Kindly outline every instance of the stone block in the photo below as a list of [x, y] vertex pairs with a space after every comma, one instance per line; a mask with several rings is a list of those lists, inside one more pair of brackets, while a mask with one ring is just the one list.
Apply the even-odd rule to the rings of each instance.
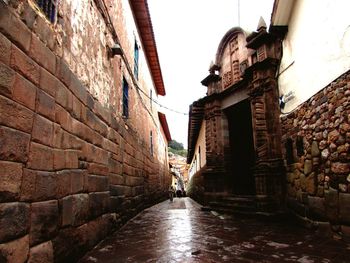
[[57, 197], [60, 198], [65, 197], [71, 194], [71, 170], [64, 170], [56, 173], [57, 177]]
[[343, 223], [350, 224], [350, 193], [339, 193], [339, 217], [341, 222]]
[[304, 174], [307, 175], [312, 172], [312, 167], [313, 169], [312, 165], [312, 161], [310, 160], [305, 160], [304, 167]]
[[39, 15], [36, 19], [35, 23], [33, 28], [36, 35], [39, 36], [40, 40], [45, 44], [52, 50], [54, 50], [55, 46], [55, 42], [57, 38], [55, 36], [55, 31], [53, 30], [52, 29], [49, 23], [47, 23], [47, 20], [40, 16]]
[[0, 161], [0, 202], [13, 201], [18, 200], [20, 195], [20, 190], [22, 178], [22, 164], [18, 163], [4, 161]]
[[84, 190], [84, 179], [86, 175], [86, 172], [83, 170], [71, 170], [71, 193], [73, 194], [81, 192]]
[[75, 169], [79, 168], [78, 155], [79, 157], [78, 151], [72, 150], [66, 150], [65, 153], [65, 160], [66, 168], [69, 169]]
[[120, 150], [118, 145], [111, 141], [111, 140], [104, 138], [102, 142], [102, 148], [106, 150], [115, 154], [119, 154]]
[[119, 133], [112, 128], [109, 128], [108, 131], [107, 138], [113, 142], [118, 145], [120, 144], [120, 137]]
[[[10, 68], [4, 64], [0, 62], [0, 94], [5, 96], [10, 97], [12, 96], [12, 90], [13, 84], [15, 80], [15, 75], [16, 75], [15, 71]], [[0, 47], [1, 49], [1, 45]]]
[[317, 141], [313, 141], [311, 145], [311, 156], [314, 157], [318, 157], [320, 154], [320, 152]]
[[126, 176], [125, 180], [125, 184], [128, 186], [138, 186], [143, 185], [144, 181], [144, 178], [142, 177]]
[[58, 148], [61, 149], [62, 147], [62, 143], [64, 131], [63, 130], [59, 124], [54, 123], [54, 125], [53, 146], [54, 148]]
[[35, 188], [35, 200], [47, 200], [56, 198], [58, 189], [58, 181], [57, 176], [55, 173], [51, 172], [45, 172], [37, 171], [36, 173]]
[[[25, 263], [27, 260], [28, 255], [29, 251], [29, 238], [27, 234], [26, 236], [10, 242], [2, 244], [0, 244], [0, 256], [1, 262], [14, 263]], [[0, 4], [1, 6], [1, 1]]]
[[335, 130], [331, 131], [328, 135], [328, 141], [330, 142], [334, 142], [338, 140], [340, 134], [339, 133], [337, 130]]
[[57, 89], [58, 81], [55, 76], [54, 76], [43, 68], [41, 68], [40, 71], [40, 89], [41, 89], [51, 96], [55, 98]]
[[33, 142], [32, 142], [30, 146], [29, 160], [28, 164], [28, 168], [30, 168], [36, 170], [52, 171], [53, 169], [53, 149], [49, 147]]
[[[69, 113], [62, 107], [56, 104], [55, 109], [55, 114], [56, 122], [61, 125], [61, 127], [67, 131], [73, 131], [75, 134], [74, 129], [74, 119], [71, 118]], [[84, 132], [82, 128], [80, 127], [76, 129], [79, 130], [80, 134]], [[79, 121], [78, 123], [80, 123]]]
[[325, 200], [326, 214], [329, 221], [333, 223], [337, 223], [338, 221], [339, 216], [338, 209], [339, 204], [338, 191], [330, 187], [328, 190], [325, 190]]
[[0, 127], [0, 160], [12, 161], [25, 163], [28, 159], [29, 145], [30, 135], [17, 130], [1, 126]]
[[103, 165], [95, 163], [89, 163], [88, 167], [88, 171], [90, 174], [101, 175], [108, 176], [109, 172], [109, 170], [108, 166]]
[[125, 189], [126, 187], [122, 185], [111, 185], [109, 186], [110, 188], [110, 195], [115, 196], [124, 196], [125, 194]]
[[109, 192], [96, 192], [94, 193], [89, 193], [89, 206], [90, 216], [93, 218], [100, 216], [100, 215], [105, 213], [108, 212], [109, 208]]
[[89, 192], [99, 192], [108, 191], [109, 189], [109, 182], [108, 177], [104, 176], [91, 175], [87, 175], [86, 178], [85, 186], [85, 190]]
[[53, 164], [54, 170], [61, 170], [65, 168], [66, 167], [65, 158], [65, 154], [64, 150], [56, 149], [54, 149], [53, 152]]
[[71, 82], [72, 75], [73, 75], [69, 67], [63, 59], [57, 59], [56, 72], [56, 74], [54, 75], [58, 76], [59, 80], [61, 80], [68, 88]]
[[44, 67], [45, 69], [54, 74], [55, 73], [56, 65], [56, 57], [54, 53], [47, 47], [40, 40], [33, 32], [32, 34], [32, 38], [29, 53], [30, 57], [34, 60], [40, 65]]
[[110, 174], [108, 175], [109, 181], [109, 183], [113, 185], [123, 185], [125, 182], [125, 180], [123, 176], [116, 174]]
[[55, 121], [55, 102], [54, 98], [50, 96], [46, 93], [40, 90], [39, 89], [37, 96], [37, 98], [36, 111], [42, 115], [53, 121]]
[[5, 65], [9, 65], [10, 63], [11, 46], [11, 42], [2, 34], [0, 32], [0, 62], [4, 63]]
[[14, 70], [18, 72], [22, 75], [27, 79], [36, 85], [40, 84], [39, 83], [40, 73], [40, 68], [38, 64], [37, 64], [29, 57], [19, 49], [13, 45], [12, 44], [11, 51], [11, 56], [10, 65]]
[[24, 23], [13, 14], [5, 4], [4, 2], [0, 2], [0, 31], [23, 50], [28, 51], [30, 46], [31, 37], [31, 33], [30, 31]]
[[53, 248], [51, 240], [47, 242], [43, 243], [31, 248], [29, 254], [29, 256], [28, 263], [49, 263], [54, 262], [53, 252]]
[[53, 146], [53, 122], [39, 115], [35, 115], [32, 136], [32, 140], [39, 143], [49, 146]]
[[312, 173], [308, 175], [305, 179], [305, 183], [306, 185], [305, 189], [310, 195], [314, 195], [316, 193], [316, 189], [317, 183], [315, 176], [315, 173], [312, 172]]
[[36, 87], [30, 82], [18, 74], [17, 74], [15, 78], [15, 79], [13, 87], [13, 99], [23, 105], [29, 108], [34, 111], [35, 110], [36, 92]]
[[12, 203], [1, 203], [0, 206], [0, 244], [20, 237], [25, 235], [28, 231], [29, 227], [29, 205], [23, 203], [17, 202]]
[[[57, 236], [52, 240], [54, 255], [54, 262], [67, 262], [69, 259], [69, 262], [78, 262], [79, 258], [83, 256], [87, 249], [85, 241], [82, 237], [82, 233], [76, 228], [69, 227], [60, 230]], [[85, 228], [84, 231], [93, 231], [92, 227], [89, 229]]]
[[57, 103], [67, 110], [68, 110], [68, 106], [70, 102], [71, 104], [73, 99], [71, 93], [65, 85], [60, 82], [58, 82], [55, 98]]
[[75, 118], [79, 120], [83, 119], [82, 118], [82, 108], [84, 107], [82, 103], [74, 96], [72, 96], [72, 104], [73, 110], [72, 108], [73, 112], [72, 113]]
[[30, 235], [29, 233], [30, 241], [30, 246], [40, 243], [44, 241], [49, 240], [56, 234], [58, 227], [59, 222], [59, 218], [58, 201], [56, 200], [51, 200], [51, 201], [32, 203], [31, 208], [31, 216]]
[[33, 112], [19, 104], [0, 95], [0, 124], [16, 129], [26, 132], [30, 133], [32, 128], [33, 120]]
[[350, 172], [350, 163], [344, 163], [336, 162], [331, 164], [331, 170], [333, 173], [340, 174], [346, 174]]
[[23, 169], [22, 183], [21, 185], [20, 200], [23, 201], [27, 201], [34, 200], [36, 196], [35, 188], [36, 178], [37, 171], [27, 170], [29, 169]]
[[62, 218], [62, 226], [66, 226], [71, 225], [75, 226], [80, 225], [87, 221], [89, 214], [89, 198], [88, 194], [78, 194], [74, 195], [68, 196], [62, 199], [61, 203], [61, 207], [62, 211], [61, 210]]
[[24, 7], [22, 12], [21, 14], [21, 18], [24, 23], [29, 27], [27, 28], [33, 29], [33, 25], [37, 17], [37, 13], [34, 10], [28, 3], [24, 3]]
[[88, 93], [86, 90], [86, 89], [82, 84], [78, 78], [78, 77], [73, 74], [71, 74], [70, 82], [69, 85], [65, 83], [76, 97], [84, 104], [87, 105], [87, 101]]

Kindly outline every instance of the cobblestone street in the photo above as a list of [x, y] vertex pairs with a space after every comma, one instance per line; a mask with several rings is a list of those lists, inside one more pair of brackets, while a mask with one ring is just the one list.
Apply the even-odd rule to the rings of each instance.
[[342, 242], [330, 239], [312, 231], [298, 226], [292, 223], [269, 223], [248, 219], [241, 219], [220, 215], [216, 213], [201, 211], [199, 205], [189, 198], [175, 198], [173, 203], [166, 201], [147, 209], [129, 222], [120, 230], [103, 241], [83, 258], [79, 263], [102, 262], [300, 262], [304, 263], [349, 262], [350, 245]]

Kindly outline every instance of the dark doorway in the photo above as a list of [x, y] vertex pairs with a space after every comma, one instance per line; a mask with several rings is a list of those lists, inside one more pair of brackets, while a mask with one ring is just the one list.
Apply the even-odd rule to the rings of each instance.
[[225, 112], [227, 116], [229, 129], [230, 150], [231, 156], [231, 160], [229, 161], [230, 177], [228, 181], [232, 188], [233, 194], [246, 195], [251, 195], [255, 194], [255, 182], [253, 174], [253, 169], [255, 162], [255, 158], [253, 137], [252, 120], [250, 103], [247, 99], [227, 109]]

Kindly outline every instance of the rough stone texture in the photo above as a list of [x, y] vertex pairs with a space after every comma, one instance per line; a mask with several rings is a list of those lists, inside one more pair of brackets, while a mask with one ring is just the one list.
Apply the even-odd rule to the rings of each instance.
[[29, 227], [29, 204], [14, 202], [16, 203], [1, 203], [0, 206], [0, 243], [15, 239], [24, 235], [28, 231]]
[[28, 235], [13, 241], [6, 243], [0, 244], [0, 260], [1, 262], [12, 263], [23, 263], [27, 261], [28, 254], [29, 250], [29, 239]]
[[59, 220], [59, 216], [58, 201], [52, 200], [53, 201], [40, 202], [36, 203], [32, 203], [31, 208], [31, 213], [30, 238], [30, 245], [38, 244], [44, 241], [49, 240], [55, 235], [58, 227]]
[[[346, 138], [346, 134], [348, 133], [350, 117], [349, 113], [350, 97], [349, 87], [350, 79], [350, 72], [346, 72], [337, 79], [297, 108], [294, 112], [282, 118], [283, 138], [284, 141], [290, 138], [294, 141], [294, 146], [296, 146], [296, 140], [298, 136], [303, 138], [304, 154], [295, 156], [295, 164], [287, 166], [288, 192], [291, 198], [293, 192], [299, 191], [299, 183], [302, 192], [308, 195], [308, 197], [321, 203], [320, 197], [324, 202], [325, 210], [317, 209], [319, 218], [330, 221], [333, 224], [339, 224], [340, 219], [342, 223], [349, 224], [350, 219], [347, 213], [347, 196], [350, 192], [350, 182], [346, 179], [350, 172], [349, 155], [349, 142]], [[306, 176], [302, 176], [300, 180], [294, 178], [290, 175], [296, 170], [303, 171]], [[309, 211], [314, 209], [310, 206], [315, 202], [309, 202]]]
[[62, 199], [62, 204], [60, 205], [62, 210], [62, 226], [73, 225], [73, 226], [80, 225], [86, 221], [88, 217], [89, 213], [89, 196], [86, 194], [76, 194], [78, 195], [74, 195], [66, 197]]
[[20, 195], [20, 190], [22, 178], [22, 164], [18, 163], [4, 161], [0, 161], [0, 202], [11, 201], [18, 200]]
[[30, 251], [29, 256], [28, 263], [47, 263], [54, 262], [53, 254], [53, 250], [52, 243], [50, 240], [49, 242], [43, 243], [31, 248]]
[[[124, 222], [146, 207], [166, 197], [168, 185], [171, 179], [168, 169], [166, 139], [160, 128], [157, 110], [146, 108], [134, 85], [133, 72], [128, 72], [128, 66], [133, 65], [134, 38], [130, 39], [133, 32], [138, 32], [127, 2], [118, 0], [116, 5], [107, 5], [113, 18], [113, 22], [126, 55], [126, 60], [108, 55], [107, 49], [116, 42], [95, 2], [82, 1], [78, 9], [75, 2], [71, 0], [58, 1], [58, 20], [53, 26], [29, 0], [0, 1], [0, 252], [0, 262], [48, 262], [52, 261], [65, 262], [76, 260], [89, 248], [97, 243], [115, 227], [116, 215], [110, 212], [114, 193], [118, 192], [118, 202], [113, 202], [114, 211], [118, 210], [119, 223]], [[140, 53], [140, 68], [138, 85], [145, 93], [155, 89], [144, 55]], [[130, 118], [122, 118], [122, 82], [123, 76], [129, 84]], [[149, 130], [153, 131], [154, 155], [149, 152]], [[108, 191], [119, 187], [121, 191]], [[140, 37], [135, 33], [136, 40], [141, 41]], [[21, 259], [17, 247], [21, 247]]]

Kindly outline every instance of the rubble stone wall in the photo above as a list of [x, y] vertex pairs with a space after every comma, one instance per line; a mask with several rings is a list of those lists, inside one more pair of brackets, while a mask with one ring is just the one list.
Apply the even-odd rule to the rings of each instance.
[[287, 202], [290, 208], [303, 217], [316, 221], [324, 221], [329, 222], [339, 231], [349, 234], [350, 218], [350, 126], [350, 71], [348, 71], [301, 105], [293, 112], [281, 119], [283, 130], [284, 154], [287, 161]]
[[[65, 27], [67, 23], [52, 25], [38, 12], [30, 1], [0, 1], [0, 262], [74, 262], [110, 232], [143, 209], [166, 196], [170, 178], [164, 144], [158, 147], [161, 133], [158, 119], [149, 115], [130, 81], [130, 119], [121, 118], [120, 92], [123, 75], [130, 80], [124, 61], [117, 58], [107, 60], [106, 50], [96, 50], [86, 47], [86, 54], [74, 54], [75, 50], [81, 49], [79, 39], [73, 39], [66, 27], [59, 31], [59, 25]], [[91, 28], [83, 28], [86, 35], [95, 47], [100, 45], [100, 38], [89, 30], [104, 23], [91, 21]], [[96, 20], [102, 19], [98, 13], [93, 1], [85, 1], [89, 3], [85, 16], [93, 15]], [[149, 132], [152, 128], [154, 136], [154, 154], [150, 153]], [[90, 60], [91, 74], [80, 66]], [[111, 39], [107, 30], [102, 32], [106, 39]], [[74, 13], [61, 13], [74, 19]]]

